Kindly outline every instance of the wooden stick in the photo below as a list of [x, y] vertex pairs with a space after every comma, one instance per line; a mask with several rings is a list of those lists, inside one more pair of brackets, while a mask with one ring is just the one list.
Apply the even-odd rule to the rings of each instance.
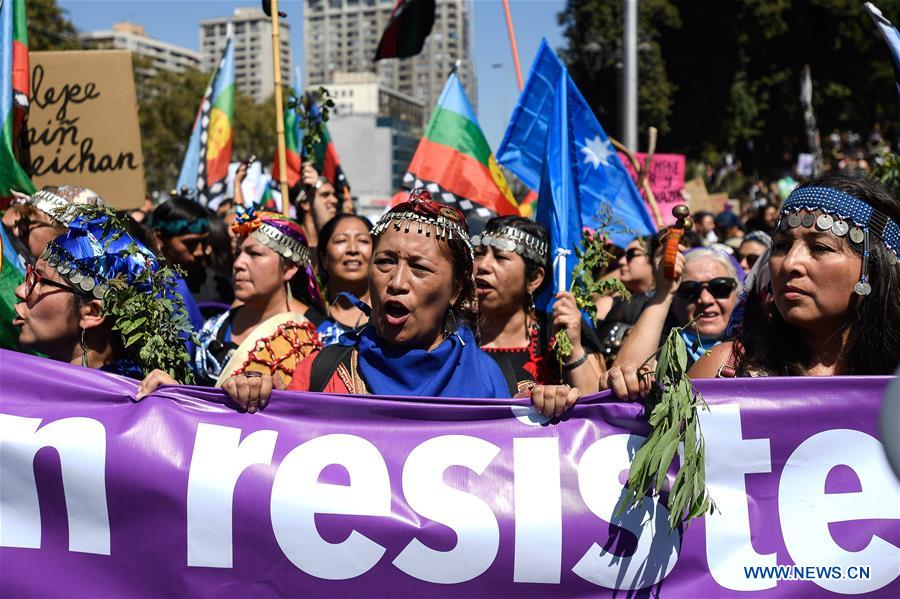
[[519, 90], [521, 92], [523, 88], [523, 81], [517, 48], [516, 39], [509, 6], [508, 0], [503, 0], [503, 4], [505, 13], [506, 21], [509, 37], [517, 78]]
[[[644, 178], [641, 187], [644, 193], [658, 227], [662, 228], [666, 226], [648, 180]], [[610, 140], [615, 148], [625, 154], [629, 159], [636, 173], [640, 174], [642, 170], [640, 163], [632, 150], [628, 148], [620, 142], [611, 137]]]
[[277, 143], [277, 157], [279, 168], [279, 182], [281, 197], [282, 211], [285, 216], [290, 217], [290, 211], [287, 172], [284, 122], [280, 57], [280, 46], [278, 0], [271, 0], [271, 7], [274, 79], [275, 95], [275, 108]]

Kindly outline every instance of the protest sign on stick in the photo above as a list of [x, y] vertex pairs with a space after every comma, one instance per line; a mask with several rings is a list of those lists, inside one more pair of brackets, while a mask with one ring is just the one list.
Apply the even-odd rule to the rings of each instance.
[[[678, 154], [654, 154], [648, 176], [649, 182], [665, 224], [671, 225], [676, 221], [671, 211], [675, 206], [685, 203], [681, 193], [685, 185], [685, 156]], [[629, 160], [620, 151], [620, 158], [633, 179], [637, 180], [638, 176]], [[646, 153], [635, 152], [635, 156], [642, 165], [647, 157]]]
[[28, 133], [31, 155], [30, 174], [36, 186], [72, 184], [91, 188], [117, 208], [139, 207], [143, 204], [145, 195], [143, 164], [135, 87], [130, 53], [126, 51], [31, 52], [31, 104]]

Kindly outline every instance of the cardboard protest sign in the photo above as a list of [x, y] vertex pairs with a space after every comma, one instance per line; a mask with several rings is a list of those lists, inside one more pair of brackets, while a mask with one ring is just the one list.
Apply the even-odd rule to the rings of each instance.
[[124, 51], [103, 51], [34, 52], [30, 53], [31, 69], [31, 103], [28, 134], [31, 153], [30, 174], [36, 186], [72, 184], [91, 188], [117, 208], [141, 207], [145, 196], [144, 178], [137, 105], [130, 52]]
[[[681, 193], [685, 185], [685, 156], [677, 154], [654, 154], [648, 178], [652, 190], [666, 225], [674, 224], [675, 218], [672, 213], [672, 208], [677, 205], [686, 203]], [[619, 152], [619, 157], [634, 180], [637, 181], [637, 176], [629, 159]], [[646, 153], [634, 153], [642, 165], [646, 159]]]

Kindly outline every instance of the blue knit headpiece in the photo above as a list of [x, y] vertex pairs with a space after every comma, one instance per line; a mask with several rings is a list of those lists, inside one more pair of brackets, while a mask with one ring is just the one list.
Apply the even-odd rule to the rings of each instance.
[[[860, 295], [866, 295], [872, 291], [867, 276], [870, 236], [880, 240], [888, 251], [888, 257], [891, 265], [896, 266], [900, 260], [900, 228], [896, 222], [864, 201], [842, 191], [830, 187], [806, 186], [795, 189], [782, 206], [779, 221], [776, 228], [784, 230], [801, 226], [809, 228], [814, 226], [819, 230], [831, 232], [840, 237], [847, 237], [849, 241], [862, 248], [863, 256], [862, 271], [859, 282], [855, 285], [855, 291]], [[816, 211], [820, 212], [818, 216], [812, 213]]]

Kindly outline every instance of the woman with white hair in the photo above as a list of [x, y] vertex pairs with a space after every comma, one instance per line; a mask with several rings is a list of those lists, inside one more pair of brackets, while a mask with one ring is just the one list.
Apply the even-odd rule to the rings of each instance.
[[[613, 367], [601, 381], [601, 389], [611, 388], [622, 398], [637, 399], [638, 372], [648, 357], [654, 354], [673, 326], [685, 327], [681, 334], [687, 346], [689, 366], [699, 359], [705, 352], [723, 340], [729, 320], [737, 302], [739, 288], [744, 278], [744, 271], [732, 256], [710, 248], [697, 248], [677, 256], [674, 280], [666, 278], [659, 257], [656, 262], [655, 293], [619, 352]], [[652, 369], [656, 362], [652, 360], [648, 365]]]

